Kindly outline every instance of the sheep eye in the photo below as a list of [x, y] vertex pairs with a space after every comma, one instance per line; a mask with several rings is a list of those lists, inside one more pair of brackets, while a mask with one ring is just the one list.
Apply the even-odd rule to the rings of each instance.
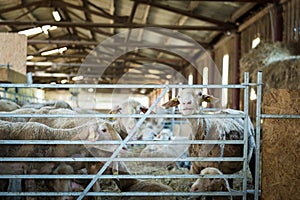
[[106, 131], [107, 133], [107, 129], [105, 128], [104, 127], [101, 131], [105, 133]]
[[202, 96], [202, 92], [199, 92], [198, 95], [201, 96]]

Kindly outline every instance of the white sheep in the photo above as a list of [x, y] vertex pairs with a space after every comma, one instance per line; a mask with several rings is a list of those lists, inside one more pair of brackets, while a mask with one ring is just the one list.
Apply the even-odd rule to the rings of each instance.
[[[193, 184], [191, 187], [191, 192], [222, 192], [222, 191], [226, 192], [230, 192], [231, 190], [228, 180], [225, 178], [198, 178]], [[200, 173], [201, 176], [206, 175], [223, 175], [223, 174], [219, 169], [211, 167], [207, 167], [209, 168], [204, 168]], [[232, 198], [229, 196], [210, 196], [212, 200], [229, 200]]]
[[0, 111], [12, 111], [20, 108], [20, 106], [14, 102], [13, 101], [4, 99], [0, 99]]
[[[121, 139], [118, 133], [114, 131], [111, 123], [106, 121], [101, 123], [90, 123], [71, 129], [54, 129], [42, 124], [34, 122], [29, 122], [25, 123], [19, 122], [14, 123], [10, 122], [0, 121], [0, 140], [86, 140], [90, 141], [105, 140], [121, 140]], [[117, 145], [108, 145], [94, 146], [88, 145], [89, 146], [77, 145], [2, 145], [2, 149], [0, 153], [0, 157], [72, 157], [79, 154], [84, 156], [93, 154], [90, 150], [91, 148], [96, 147], [98, 150], [94, 156], [105, 157], [108, 153], [112, 154], [114, 150], [119, 146]], [[26, 164], [26, 171], [30, 173], [43, 167], [43, 165], [50, 165], [46, 163], [39, 163], [31, 162]], [[78, 168], [87, 167], [87, 168], [91, 165], [83, 163], [82, 165], [75, 164]], [[1, 171], [0, 173], [5, 173], [7, 172]], [[73, 167], [73, 163], [69, 164]]]
[[[130, 115], [135, 114], [146, 113], [148, 109], [139, 102], [132, 99], [128, 99], [128, 100], [120, 104], [113, 107], [112, 110], [108, 113], [113, 114], [119, 114]], [[131, 117], [121, 117], [116, 119], [114, 126], [115, 130], [117, 130], [122, 138], [122, 139], [126, 138], [127, 135], [132, 132], [132, 131], [135, 127], [138, 121], [138, 119]], [[131, 139], [136, 140], [138, 136], [135, 131], [135, 133], [131, 133], [134, 135]]]
[[[189, 121], [193, 128], [194, 136], [194, 140], [242, 140], [244, 135], [244, 120], [241, 118], [188, 118]], [[210, 102], [214, 101], [214, 97], [197, 92], [193, 89], [182, 89], [179, 93], [177, 97], [162, 105], [167, 108], [179, 105], [179, 111], [184, 115], [191, 115], [201, 113], [201, 105], [203, 101]], [[194, 157], [243, 157], [243, 145], [228, 144], [224, 145], [205, 144], [201, 145], [193, 144], [189, 146], [189, 156]], [[197, 161], [192, 163], [192, 173], [199, 174], [201, 170], [207, 167], [214, 167], [219, 169], [225, 173], [235, 173], [242, 169], [243, 165], [243, 162], [230, 162], [228, 161], [212, 162]], [[247, 131], [248, 143], [248, 163], [251, 158], [255, 158], [251, 155], [254, 151], [255, 146], [253, 137], [254, 131], [250, 118], [247, 118], [249, 127]], [[226, 109], [219, 112], [225, 114], [244, 114], [242, 111]], [[254, 174], [254, 166], [250, 164], [250, 168], [253, 177]]]

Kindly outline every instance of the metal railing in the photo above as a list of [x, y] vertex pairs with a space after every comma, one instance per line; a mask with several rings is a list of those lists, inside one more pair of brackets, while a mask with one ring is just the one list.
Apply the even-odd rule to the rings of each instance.
[[[259, 171], [260, 151], [260, 119], [265, 116], [260, 114], [261, 104], [261, 89], [262, 85], [260, 72], [258, 76], [258, 83], [249, 83], [249, 74], [245, 72], [245, 82], [240, 85], [113, 85], [105, 84], [101, 85], [87, 84], [58, 84], [54, 85], [50, 84], [0, 84], [0, 88], [101, 88], [163, 88], [162, 92], [148, 110], [145, 114], [124, 115], [120, 114], [80, 114], [76, 115], [58, 114], [54, 115], [30, 114], [0, 114], [0, 117], [17, 117], [40, 118], [68, 118], [77, 117], [81, 118], [92, 117], [104, 118], [113, 117], [134, 117], [139, 119], [135, 127], [123, 141], [99, 141], [93, 142], [89, 141], [41, 140], [0, 140], [0, 145], [37, 144], [63, 144], [67, 145], [72, 144], [119, 144], [118, 148], [114, 151], [110, 157], [100, 158], [81, 157], [77, 158], [59, 157], [4, 157], [0, 158], [0, 162], [96, 162], [100, 161], [105, 163], [97, 174], [89, 175], [79, 175], [75, 174], [69, 175], [44, 175], [24, 174], [0, 175], [0, 179], [74, 179], [92, 179], [83, 192], [0, 192], [0, 196], [75, 196], [81, 199], [86, 196], [177, 196], [194, 197], [202, 195], [209, 196], [242, 196], [244, 200], [247, 198], [247, 192], [251, 192], [255, 194], [255, 199], [259, 200], [260, 188], [260, 175]], [[182, 178], [199, 178], [198, 175], [185, 174], [149, 175], [120, 175], [116, 174], [112, 175], [103, 175], [104, 172], [112, 162], [117, 161], [135, 162], [150, 161], [162, 162], [165, 161], [175, 161], [171, 158], [126, 158], [117, 157], [124, 146], [130, 144], [154, 144], [161, 145], [170, 143], [175, 144], [244, 144], [243, 157], [198, 157], [178, 158], [176, 161], [238, 161], [243, 162], [243, 166], [242, 175], [235, 174], [213, 175], [207, 175], [200, 178], [231, 178], [242, 179], [242, 191], [218, 192], [149, 192], [89, 192], [94, 183], [99, 179], [110, 179], [143, 178], [147, 179]], [[230, 140], [226, 141], [220, 140], [198, 140], [176, 141], [133, 141], [129, 140], [147, 118], [156, 118], [154, 117], [175, 118], [187, 119], [190, 118], [244, 118], [244, 140]], [[151, 112], [167, 92], [173, 88], [196, 88], [239, 88], [244, 90], [244, 114], [216, 114], [212, 115], [206, 114], [199, 114], [191, 116], [183, 116], [179, 114], [151, 114]], [[247, 133], [249, 125], [248, 120], [248, 108], [249, 86], [257, 86], [258, 90], [257, 99], [256, 136], [256, 162], [255, 187], [254, 191], [247, 190], [247, 158], [248, 140]]]

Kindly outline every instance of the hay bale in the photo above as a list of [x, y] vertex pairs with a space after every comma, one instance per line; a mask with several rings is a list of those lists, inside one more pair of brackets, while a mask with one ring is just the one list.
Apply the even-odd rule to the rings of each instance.
[[264, 87], [263, 87], [265, 91], [269, 90], [271, 88], [282, 89], [299, 90], [300, 88], [299, 80], [300, 74], [300, 58], [296, 59], [288, 59], [275, 62], [271, 63], [267, 67], [263, 68], [263, 79]]
[[[300, 158], [299, 119], [265, 119], [262, 126], [263, 130], [262, 141], [262, 199], [266, 200], [271, 199], [275, 200], [278, 199], [298, 199], [299, 194], [300, 176], [298, 162]], [[299, 115], [300, 101], [300, 90], [272, 89], [264, 94], [263, 105], [263, 113], [270, 114], [295, 114]]]
[[244, 72], [249, 72], [250, 74], [250, 79], [252, 80], [256, 80], [255, 78], [257, 74], [258, 71], [261, 71], [267, 66], [274, 62], [279, 61], [291, 56], [292, 54], [290, 50], [287, 46], [286, 44], [280, 42], [272, 43], [267, 43], [261, 42], [256, 48], [252, 49], [240, 59], [240, 82], [244, 82]]

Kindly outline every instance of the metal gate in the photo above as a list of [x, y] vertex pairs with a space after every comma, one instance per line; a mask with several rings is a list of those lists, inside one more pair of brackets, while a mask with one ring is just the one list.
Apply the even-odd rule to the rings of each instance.
[[[118, 147], [109, 158], [103, 158], [100, 160], [106, 164], [99, 170], [97, 174], [89, 175], [74, 174], [66, 175], [32, 174], [10, 174], [8, 175], [0, 174], [0, 179], [43, 179], [47, 181], [49, 179], [89, 179], [90, 181], [86, 188], [81, 192], [0, 192], [0, 196], [5, 197], [10, 197], [15, 196], [19, 197], [36, 196], [51, 197], [72, 196], [78, 199], [82, 199], [86, 196], [118, 197], [127, 196], [167, 196], [189, 198], [197, 197], [201, 195], [208, 196], [240, 196], [244, 199], [247, 199], [247, 193], [253, 193], [256, 200], [258, 200], [260, 195], [260, 124], [261, 118], [299, 118], [299, 116], [273, 115], [261, 114], [262, 74], [260, 71], [258, 75], [257, 83], [249, 83], [249, 74], [245, 72], [245, 82], [240, 85], [115, 85], [65, 84], [0, 84], [0, 88], [98, 88], [163, 88], [162, 92], [144, 115], [136, 114], [131, 116], [119, 114], [81, 114], [76, 116], [64, 114], [55, 115], [33, 114], [0, 114], [0, 117], [19, 117], [40, 118], [59, 117], [61, 118], [80, 117], [84, 118], [89, 117], [98, 117], [102, 118], [115, 117], [121, 118], [126, 117], [134, 117], [139, 119], [133, 131], [136, 131], [146, 118], [153, 118], [157, 117], [170, 118], [182, 118], [182, 119], [202, 117], [231, 118], [243, 117], [245, 128], [244, 134], [247, 134], [249, 124], [247, 120], [249, 103], [248, 101], [249, 93], [249, 86], [257, 87], [256, 131], [255, 139], [256, 141], [256, 163], [255, 186], [254, 190], [247, 189], [247, 155], [248, 137], [244, 137], [244, 140], [227, 141], [217, 140], [205, 140], [173, 141], [172, 144], [244, 144], [244, 150], [243, 157], [198, 157], [178, 158], [178, 161], [243, 161], [243, 167], [242, 174], [207, 175], [199, 177], [197, 174], [175, 174], [153, 175], [149, 174], [127, 175], [114, 174], [110, 175], [103, 174], [105, 170], [112, 162], [117, 161], [135, 162], [152, 161], [160, 162], [168, 160], [168, 158], [121, 158], [117, 156], [126, 144], [171, 144], [167, 141], [130, 141], [131, 135], [129, 134], [123, 141], [101, 141], [91, 142], [85, 141], [47, 140], [0, 140], [0, 145], [47, 144], [61, 144], [65, 145], [74, 144], [92, 144], [96, 145], [109, 144], [118, 144]], [[244, 92], [244, 115], [218, 114], [211, 116], [204, 114], [189, 116], [183, 116], [179, 114], [152, 114], [150, 113], [168, 91], [173, 88], [177, 89], [182, 88], [241, 88]], [[208, 178], [230, 178], [242, 180], [242, 189], [228, 192], [190, 192], [186, 191], [166, 192], [89, 192], [95, 182], [99, 179], [116, 179], [122, 179], [132, 178], [151, 179], [185, 179]], [[99, 162], [99, 158], [89, 158], [80, 157], [76, 158], [64, 157], [53, 157], [49, 158], [45, 157], [36, 157], [32, 158], [24, 157], [1, 157], [0, 162], [8, 163], [13, 162]]]

